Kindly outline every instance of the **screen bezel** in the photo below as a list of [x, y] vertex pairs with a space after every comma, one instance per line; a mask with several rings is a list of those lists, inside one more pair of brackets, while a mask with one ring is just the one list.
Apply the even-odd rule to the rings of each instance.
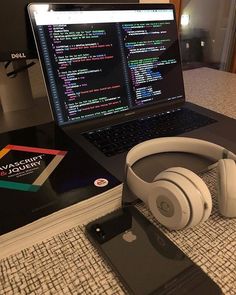
[[[118, 4], [93, 4], [95, 3], [88, 4], [56, 3], [58, 4], [44, 3], [32, 3], [28, 5], [28, 10], [35, 40], [36, 40], [36, 47], [38, 52], [39, 58], [47, 93], [49, 100], [49, 104], [51, 109], [52, 115], [55, 121], [59, 126], [64, 127], [74, 126], [79, 127], [81, 131], [91, 130], [95, 125], [97, 129], [112, 124], [116, 124], [124, 121], [131, 120], [140, 116], [151, 115], [176, 108], [180, 107], [184, 104], [185, 100], [185, 96], [182, 71], [181, 72], [181, 76], [183, 92], [183, 97], [172, 101], [167, 101], [142, 107], [141, 109], [137, 109], [125, 111], [118, 114], [114, 114], [98, 118], [90, 119], [87, 121], [78, 121], [61, 124], [58, 122], [55, 108], [50, 87], [45, 76], [47, 76], [46, 66], [45, 65], [42, 52], [40, 48], [38, 47], [39, 39], [36, 22], [34, 15], [34, 6], [36, 6], [48, 4], [50, 9], [57, 11], [66, 11], [87, 10], [91, 11], [106, 10], [130, 10], [141, 9], [145, 10], [152, 9], [172, 9], [174, 13], [174, 21], [176, 24], [176, 15], [174, 5], [169, 3], [167, 4], [130, 4], [132, 3], [126, 4], [122, 3]], [[176, 26], [176, 34], [178, 37], [177, 24]], [[182, 69], [181, 58], [180, 56], [180, 65], [181, 69]]]

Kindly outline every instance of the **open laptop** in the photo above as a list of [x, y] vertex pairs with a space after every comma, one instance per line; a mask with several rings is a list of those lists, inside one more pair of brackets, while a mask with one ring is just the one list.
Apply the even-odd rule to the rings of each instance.
[[[44, 4], [30, 4], [28, 9], [37, 45], [52, 111], [56, 123], [93, 157], [117, 177], [122, 179], [126, 152], [134, 145], [145, 140], [162, 136], [186, 135], [209, 140], [224, 145], [231, 149], [232, 137], [236, 130], [235, 121], [206, 109], [185, 102], [185, 98], [177, 29], [174, 8], [172, 4]], [[228, 135], [224, 134], [227, 129]]]

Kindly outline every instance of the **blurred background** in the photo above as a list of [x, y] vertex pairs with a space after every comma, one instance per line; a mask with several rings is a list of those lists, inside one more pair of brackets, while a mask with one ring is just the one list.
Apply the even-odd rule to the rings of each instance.
[[200, 67], [204, 66], [221, 70], [235, 72], [235, 38], [236, 16], [236, 0], [181, 0], [180, 21], [179, 28], [183, 67], [185, 69]]

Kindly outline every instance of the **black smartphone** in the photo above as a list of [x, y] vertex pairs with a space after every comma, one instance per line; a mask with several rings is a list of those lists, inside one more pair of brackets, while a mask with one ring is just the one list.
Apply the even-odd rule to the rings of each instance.
[[152, 295], [200, 295], [215, 295], [222, 294], [221, 290], [217, 284], [194, 263], [172, 242], [136, 208], [130, 206], [118, 210], [90, 223], [86, 227], [86, 232], [90, 240], [105, 258], [110, 265], [117, 274], [124, 286], [128, 294], [143, 295], [151, 294]]

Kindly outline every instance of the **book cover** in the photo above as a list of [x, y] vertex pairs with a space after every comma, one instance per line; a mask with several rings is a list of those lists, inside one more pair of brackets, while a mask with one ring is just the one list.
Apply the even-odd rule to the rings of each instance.
[[53, 123], [42, 125], [9, 132], [0, 135], [0, 235], [6, 233], [59, 210], [105, 192], [121, 183], [118, 180], [93, 159], [82, 149], [76, 144], [59, 128]]

